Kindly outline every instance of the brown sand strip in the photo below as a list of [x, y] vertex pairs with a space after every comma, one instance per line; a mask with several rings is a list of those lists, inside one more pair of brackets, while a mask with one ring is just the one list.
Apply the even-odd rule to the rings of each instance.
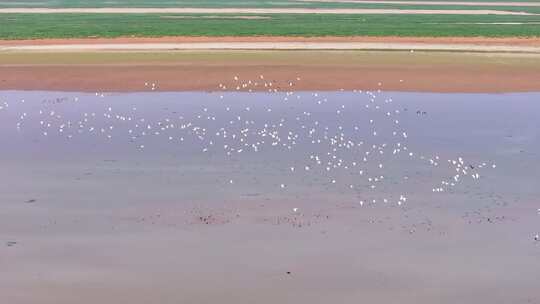
[[232, 36], [215, 37], [197, 36], [171, 36], [167, 37], [129, 37], [107, 38], [85, 38], [51, 39], [11, 40], [0, 40], [0, 47], [7, 46], [61, 45], [86, 44], [117, 44], [140, 43], [188, 43], [211, 42], [284, 42], [354, 42], [377, 43], [410, 43], [433, 44], [463, 44], [486, 45], [536, 46], [540, 48], [540, 37], [529, 37], [525, 38], [515, 37], [502, 37], [498, 38], [486, 37], [394, 37], [355, 36], [339, 37], [332, 36], [316, 37], [265, 36], [248, 36], [244, 37]]
[[[244, 79], [258, 80], [261, 74], [268, 80], [276, 80], [278, 90], [288, 90], [287, 81], [301, 77], [294, 90], [382, 89], [387, 90], [441, 92], [487, 92], [540, 91], [540, 57], [536, 55], [482, 54], [451, 53], [327, 51], [230, 51], [194, 52], [132, 53], [16, 54], [0, 54], [0, 90], [45, 90], [96, 91], [143, 91], [149, 89], [143, 85], [147, 82], [156, 83], [158, 90], [188, 91], [192, 90], [217, 91], [219, 84], [225, 84], [229, 90], [236, 90], [234, 75]], [[260, 86], [258, 90], [269, 90]]]
[[114, 44], [109, 43], [105, 44], [73, 44], [43, 45], [24, 45], [0, 46], [0, 52], [90, 52], [113, 51], [158, 51], [193, 50], [383, 50], [406, 51], [439, 51], [500, 53], [504, 52], [517, 53], [533, 53], [540, 54], [540, 46], [489, 45], [463, 44], [441, 44], [407, 43], [345, 42], [198, 42], [196, 43], [136, 43]]

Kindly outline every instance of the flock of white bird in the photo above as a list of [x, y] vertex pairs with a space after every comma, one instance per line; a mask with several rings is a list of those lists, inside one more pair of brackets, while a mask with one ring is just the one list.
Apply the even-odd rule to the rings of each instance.
[[[77, 97], [46, 100], [37, 108], [18, 113], [17, 130], [22, 131], [30, 124], [38, 123], [42, 137], [59, 136], [69, 140], [79, 136], [93, 136], [109, 140], [119, 137], [132, 141], [136, 149], [142, 150], [151, 148], [147, 144], [149, 138], [163, 140], [170, 144], [194, 147], [201, 153], [221, 154], [225, 157], [241, 157], [247, 154], [279, 157], [280, 153], [295, 154], [293, 163], [280, 163], [287, 174], [316, 174], [326, 180], [328, 185], [340, 185], [362, 194], [358, 202], [362, 206], [379, 202], [400, 206], [408, 202], [408, 193], [398, 193], [394, 198], [384, 191], [374, 192], [386, 181], [405, 181], [409, 179], [408, 175], [389, 177], [387, 167], [396, 166], [396, 160], [401, 167], [408, 161], [416, 161], [433, 168], [444, 167], [443, 172], [454, 172], [443, 179], [434, 182], [430, 191], [434, 193], [447, 192], [464, 181], [475, 182], [481, 179], [483, 170], [496, 168], [496, 164], [480, 161], [472, 162], [460, 156], [444, 158], [440, 155], [426, 155], [411, 148], [408, 141], [415, 135], [404, 128], [400, 120], [407, 111], [408, 117], [415, 117], [424, 111], [413, 111], [394, 105], [394, 101], [378, 91], [354, 91], [359, 97], [354, 106], [331, 102], [320, 93], [298, 93], [292, 90], [300, 77], [279, 84], [260, 75], [257, 79], [241, 79], [238, 75], [226, 84], [219, 84], [215, 102], [210, 105], [201, 105], [183, 111], [181, 101], [173, 111], [157, 119], [145, 117], [145, 112], [135, 106], [117, 109], [114, 102], [106, 103], [108, 93], [94, 93], [100, 104], [94, 111], [80, 111], [74, 116], [65, 114], [54, 105], [68, 103], [76, 105], [82, 101]], [[253, 101], [236, 103], [237, 95], [229, 91], [248, 92], [263, 90], [269, 93], [277, 101], [270, 103]], [[0, 102], [0, 113], [16, 108], [13, 103], [25, 103], [25, 100]], [[153, 91], [158, 89], [157, 83], [147, 82], [143, 88]], [[286, 182], [277, 183], [277, 191], [285, 191], [289, 188]], [[228, 179], [225, 183], [234, 184], [236, 180]], [[537, 233], [535, 240], [540, 239]]]

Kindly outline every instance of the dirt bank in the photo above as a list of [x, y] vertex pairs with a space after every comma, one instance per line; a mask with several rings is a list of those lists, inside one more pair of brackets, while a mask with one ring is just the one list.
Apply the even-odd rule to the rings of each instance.
[[[149, 89], [143, 85], [148, 82], [157, 83], [157, 90], [219, 90], [219, 84], [227, 85], [227, 90], [236, 90], [233, 79], [236, 75], [245, 80], [256, 80], [263, 74], [267, 80], [275, 80], [277, 90], [287, 90], [287, 82], [300, 76], [301, 80], [295, 86], [296, 90], [378, 89], [408, 91], [451, 92], [487, 92], [540, 91], [540, 60], [539, 55], [407, 52], [328, 51], [183, 51], [173, 52], [125, 53], [121, 52], [67, 53], [0, 53], [0, 89], [91, 91], [140, 91]], [[270, 89], [260, 86], [252, 89], [262, 91]]]

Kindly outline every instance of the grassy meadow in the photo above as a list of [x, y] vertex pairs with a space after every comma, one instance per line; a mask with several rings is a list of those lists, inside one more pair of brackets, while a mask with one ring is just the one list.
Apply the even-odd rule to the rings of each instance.
[[[331, 7], [335, 8], [340, 7], [390, 7], [386, 4], [374, 4], [327, 2], [316, 2], [289, 0], [271, 1], [273, 0], [154, 0], [117, 0], [113, 1], [105, 0], [19, 0], [15, 1], [9, 0], [0, 0], [0, 8], [5, 7], [48, 7], [52, 8], [73, 7], [81, 8], [84, 7], [211, 7], [215, 8], [220, 7], [313, 7]], [[485, 2], [537, 2], [537, 0], [521, 0], [517, 1], [511, 0], [421, 0], [424, 1], [448, 2], [450, 4], [454, 1], [476, 2], [480, 3]], [[416, 0], [399, 0], [404, 2]], [[469, 6], [472, 10], [476, 6]], [[432, 7], [441, 7], [433, 5]]]
[[207, 18], [203, 15], [186, 14], [182, 15], [174, 14], [163, 15], [159, 14], [45, 14], [41, 15], [27, 14], [0, 14], [0, 39], [76, 38], [91, 37], [116, 37], [129, 36], [144, 37], [177, 36], [311, 36], [412, 36], [435, 37], [461, 36], [510, 37], [528, 37], [540, 35], [540, 16], [448, 15], [344, 15], [282, 14], [260, 15], [269, 19], [230, 19], [215, 18], [221, 15], [211, 14], [212, 18]]
[[[0, 39], [78, 38], [91, 37], [118, 37], [125, 36], [148, 37], [173, 36], [345, 36], [398, 36], [443, 37], [454, 36], [471, 37], [475, 36], [494, 37], [536, 37], [540, 35], [540, 7], [512, 6], [475, 6], [453, 5], [448, 0], [449, 5], [385, 4], [307, 2], [291, 0], [274, 1], [268, 0], [117, 0], [24, 0], [16, 1], [0, 0], [0, 8], [26, 8], [35, 7], [58, 8], [119, 7], [189, 7], [212, 8], [242, 7], [247, 8], [380, 8], [403, 9], [472, 10], [481, 9], [515, 11], [539, 14], [538, 16], [466, 15], [341, 15], [329, 14], [325, 15], [303, 14], [258, 14], [259, 19], [241, 19], [238, 14], [108, 14], [0, 14]], [[519, 1], [537, 3], [537, 0], [523, 0]], [[468, 0], [480, 3], [489, 0]], [[502, 0], [490, 0], [490, 2], [509, 2]]]

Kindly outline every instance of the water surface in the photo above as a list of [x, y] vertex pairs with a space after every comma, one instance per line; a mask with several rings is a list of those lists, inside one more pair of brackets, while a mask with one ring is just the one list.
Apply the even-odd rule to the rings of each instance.
[[[124, 93], [120, 94], [4, 91], [0, 93], [0, 204], [0, 257], [7, 274], [0, 279], [11, 303], [27, 303], [40, 296], [44, 303], [69, 303], [70, 295], [54, 298], [54, 293], [64, 293], [75, 281], [77, 294], [89, 294], [89, 301], [129, 300], [133, 303], [147, 303], [138, 291], [148, 287], [151, 274], [157, 275], [161, 287], [147, 292], [162, 297], [161, 303], [176, 303], [180, 294], [197, 303], [220, 299], [220, 289], [202, 290], [208, 283], [223, 284], [232, 301], [287, 302], [293, 294], [303, 302], [324, 302], [342, 298], [344, 303], [355, 303], [362, 298], [388, 302], [400, 295], [402, 303], [445, 302], [537, 303], [540, 245], [534, 238], [540, 230], [539, 211], [540, 149], [540, 93], [500, 94], [445, 94], [376, 92], [224, 93]], [[249, 295], [238, 291], [244, 287], [254, 291]], [[148, 269], [144, 261], [153, 261]]]

